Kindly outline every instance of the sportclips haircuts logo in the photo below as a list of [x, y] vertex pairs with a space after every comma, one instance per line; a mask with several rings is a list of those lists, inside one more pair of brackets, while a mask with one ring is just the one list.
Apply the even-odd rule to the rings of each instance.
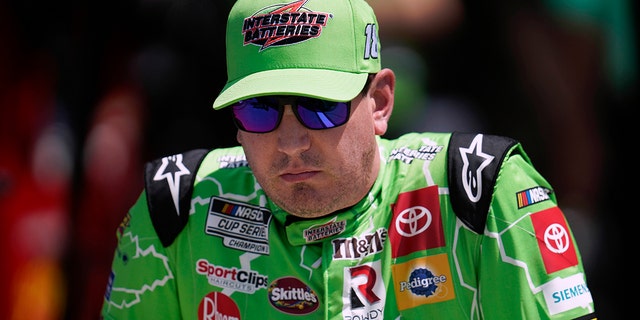
[[245, 19], [243, 24], [242, 31], [244, 38], [244, 45], [252, 44], [261, 46], [260, 51], [264, 50], [272, 46], [279, 46], [292, 44], [301, 42], [309, 39], [318, 37], [331, 15], [323, 12], [315, 12], [303, 7], [307, 0], [302, 0], [279, 6], [272, 11], [273, 6], [267, 7], [260, 10], [255, 14]]

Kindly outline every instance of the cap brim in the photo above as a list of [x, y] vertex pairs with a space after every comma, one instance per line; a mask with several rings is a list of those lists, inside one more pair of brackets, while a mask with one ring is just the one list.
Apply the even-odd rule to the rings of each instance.
[[350, 101], [362, 91], [367, 79], [368, 73], [351, 73], [338, 71], [317, 69], [277, 69], [258, 72], [229, 83], [224, 88], [213, 104], [213, 109], [221, 109], [238, 101], [256, 96], [273, 95], [294, 95], [311, 97], [334, 101]]

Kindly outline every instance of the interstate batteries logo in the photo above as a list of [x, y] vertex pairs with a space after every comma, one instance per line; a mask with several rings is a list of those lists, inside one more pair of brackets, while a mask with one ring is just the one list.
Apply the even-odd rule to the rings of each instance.
[[260, 10], [255, 14], [245, 19], [242, 28], [242, 32], [244, 36], [244, 45], [251, 44], [261, 46], [260, 51], [267, 49], [268, 47], [294, 44], [314, 38], [319, 37], [323, 29], [331, 15], [323, 12], [315, 12], [303, 7], [307, 0], [302, 0], [283, 5], [276, 5], [267, 7]]
[[205, 226], [205, 233], [211, 235], [223, 238], [223, 242], [226, 247], [259, 254], [269, 254], [268, 235], [268, 229], [272, 216], [271, 212], [263, 208], [243, 203], [234, 202], [224, 199], [212, 197], [211, 203]]
[[312, 242], [330, 237], [341, 233], [345, 230], [346, 226], [346, 221], [342, 220], [336, 222], [337, 218], [333, 218], [332, 220], [326, 223], [319, 226], [313, 226], [303, 231], [303, 236], [307, 242]]

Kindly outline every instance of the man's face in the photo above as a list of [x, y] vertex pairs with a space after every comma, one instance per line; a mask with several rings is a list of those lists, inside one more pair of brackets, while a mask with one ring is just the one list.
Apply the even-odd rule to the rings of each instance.
[[369, 95], [359, 94], [351, 103], [351, 116], [346, 124], [333, 128], [320, 130], [312, 130], [303, 126], [296, 117], [286, 99], [281, 100], [285, 106], [281, 122], [278, 128], [269, 133], [254, 133], [238, 130], [237, 139], [243, 147], [249, 163], [259, 183], [270, 198], [279, 206], [292, 215], [307, 218], [319, 217], [356, 204], [366, 195], [376, 178], [380, 163], [376, 140], [373, 114], [374, 108], [374, 99]]

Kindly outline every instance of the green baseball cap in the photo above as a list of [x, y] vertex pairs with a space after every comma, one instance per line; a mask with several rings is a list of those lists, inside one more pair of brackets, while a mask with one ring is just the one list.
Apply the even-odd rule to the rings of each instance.
[[361, 91], [365, 84], [368, 74], [378, 72], [381, 68], [377, 20], [371, 7], [363, 0], [301, 0], [284, 3], [276, 0], [238, 0], [232, 8], [228, 17], [226, 35], [227, 82], [213, 104], [213, 109], [220, 109], [247, 98], [268, 95], [294, 95], [311, 97], [334, 101], [350, 101]]

